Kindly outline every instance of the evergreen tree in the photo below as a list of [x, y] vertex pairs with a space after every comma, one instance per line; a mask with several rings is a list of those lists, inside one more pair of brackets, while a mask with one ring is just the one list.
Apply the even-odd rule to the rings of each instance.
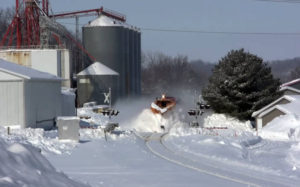
[[218, 64], [214, 67], [212, 76], [210, 78], [208, 86], [202, 91], [203, 97], [211, 106], [214, 111], [218, 113], [224, 113], [242, 120], [247, 120], [251, 119], [251, 114], [255, 111], [263, 107], [281, 96], [281, 92], [279, 92], [279, 88], [280, 84], [279, 79], [274, 79], [271, 72], [271, 68], [267, 66], [267, 64], [263, 62], [263, 59], [244, 51], [244, 48], [239, 50], [233, 50], [220, 60]]

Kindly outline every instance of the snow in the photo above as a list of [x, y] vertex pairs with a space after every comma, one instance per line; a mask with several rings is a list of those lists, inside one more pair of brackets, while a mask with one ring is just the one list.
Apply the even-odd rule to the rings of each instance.
[[285, 140], [300, 141], [300, 120], [299, 116], [292, 114], [287, 114], [289, 115], [280, 116], [271, 121], [268, 125], [263, 128], [261, 134], [260, 132], [260, 136], [261, 136], [268, 139], [279, 140]]
[[39, 186], [48, 187], [54, 187], [52, 186], [61, 187], [65, 187], [70, 186], [77, 187], [87, 186], [82, 183], [76, 182], [67, 177], [64, 173], [58, 172], [56, 170], [44, 156], [35, 148], [31, 146], [17, 143], [9, 144], [4, 141], [4, 139], [0, 138], [0, 163], [1, 167], [0, 172], [0, 186], [24, 186], [41, 187]]
[[79, 77], [81, 74], [81, 76], [88, 75], [119, 75], [119, 73], [118, 73], [106, 66], [99, 62], [95, 62], [89, 66], [85, 69], [79, 73], [78, 72]]
[[100, 15], [98, 18], [92, 21], [87, 25], [84, 27], [88, 27], [103, 26], [125, 26], [125, 27], [128, 25], [123, 22], [109, 17], [108, 17], [104, 15]]
[[250, 122], [251, 121], [242, 122], [234, 118], [227, 116], [223, 114], [213, 114], [209, 116], [207, 116], [204, 120], [204, 127], [208, 128], [209, 127], [226, 127], [230, 129], [234, 129], [236, 131], [240, 131], [238, 132], [245, 131], [250, 131], [252, 130], [252, 126]]
[[1, 71], [18, 76], [19, 76], [26, 79], [41, 79], [48, 80], [61, 81], [62, 79], [54, 75], [44, 72], [39, 71], [34, 69], [23, 66], [0, 59], [0, 71]]
[[108, 17], [104, 15], [100, 15], [99, 17], [92, 21], [88, 24], [83, 27], [95, 27], [99, 26], [106, 27], [122, 27], [134, 30], [138, 32], [140, 32], [140, 30], [138, 28], [121, 21], [114, 19], [110, 17]]
[[[56, 171], [62, 171], [72, 178], [95, 187], [102, 186], [200, 186], [245, 186], [231, 179], [245, 180], [239, 176], [252, 177], [252, 181], [247, 181], [255, 184], [262, 179], [275, 186], [298, 186], [300, 179], [300, 162], [299, 117], [295, 115], [288, 115], [279, 117], [263, 129], [263, 133], [267, 132], [273, 136], [270, 140], [268, 135], [258, 134], [253, 130], [249, 121], [242, 122], [222, 114], [212, 114], [208, 112], [201, 116], [204, 128], [192, 128], [188, 127], [185, 108], [179, 104], [172, 110], [163, 115], [156, 115], [151, 112], [150, 107], [151, 99], [143, 98], [142, 101], [138, 99], [121, 102], [116, 105], [116, 109], [122, 111], [118, 116], [112, 118], [94, 113], [93, 108], [98, 106], [85, 107], [78, 109], [78, 116], [89, 116], [91, 119], [83, 119], [80, 123], [94, 128], [80, 129], [80, 141], [59, 141], [57, 130], [47, 131], [40, 129], [12, 129], [9, 136], [5, 128], [0, 128], [0, 162], [6, 163], [8, 156], [17, 155], [17, 162], [12, 164], [13, 170], [0, 169], [0, 186], [16, 186], [18, 180], [30, 186], [60, 186], [52, 183], [62, 181], [67, 186], [78, 186], [77, 182], [71, 181], [65, 174]], [[137, 137], [135, 133], [142, 134], [146, 137], [154, 132], [165, 133], [170, 131], [161, 142], [167, 147], [163, 147], [159, 140], [160, 134], [155, 134], [156, 139], [145, 141]], [[179, 162], [190, 158], [198, 166], [204, 166], [197, 171], [171, 161], [175, 159]], [[111, 133], [105, 134], [102, 127], [110, 122], [119, 122], [120, 127]], [[154, 155], [146, 145], [147, 141], [159, 153], [164, 155], [166, 159], [161, 159], [158, 155]], [[201, 172], [206, 170], [205, 164], [213, 165], [213, 171], [217, 176]], [[45, 185], [41, 183], [51, 177], [54, 180]], [[21, 174], [16, 171], [23, 171], [22, 168], [27, 171]], [[42, 176], [42, 181], [35, 180]], [[3, 174], [4, 170], [11, 172]], [[216, 177], [221, 174], [224, 178]], [[9, 167], [7, 163], [3, 168]], [[56, 169], [51, 167], [50, 162]], [[29, 176], [27, 173], [34, 173]], [[165, 130], [160, 127], [164, 126]], [[45, 158], [49, 159], [50, 163]]]
[[64, 87], [62, 87], [61, 90], [62, 94], [65, 95], [71, 96], [75, 96], [75, 89]]

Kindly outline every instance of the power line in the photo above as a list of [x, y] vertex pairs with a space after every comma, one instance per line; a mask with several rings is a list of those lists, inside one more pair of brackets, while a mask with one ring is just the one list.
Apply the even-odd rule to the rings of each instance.
[[255, 1], [266, 2], [281, 3], [288, 3], [295, 4], [300, 3], [300, 1], [298, 0], [253, 0]]
[[[141, 30], [155, 32], [170, 32], [185, 33], [189, 33], [208, 34], [214, 34], [233, 35], [282, 35], [299, 36], [300, 34], [300, 32], [246, 32], [228, 31], [216, 31], [198, 30], [192, 30], [176, 29], [172, 29], [164, 28], [166, 29], [158, 28], [143, 28], [142, 26]], [[60, 22], [58, 23], [72, 25], [77, 25], [74, 23]], [[78, 24], [82, 26], [87, 24]]]
[[289, 35], [293, 36], [294, 35], [299, 36], [300, 34], [300, 33], [296, 32], [245, 32], [227, 31], [214, 31], [196, 30], [188, 30], [172, 29], [168, 29], [150, 28], [142, 28], [140, 29], [145, 31], [162, 32], [172, 32], [187, 33], [191, 33], [208, 34], [216, 34], [233, 35]]

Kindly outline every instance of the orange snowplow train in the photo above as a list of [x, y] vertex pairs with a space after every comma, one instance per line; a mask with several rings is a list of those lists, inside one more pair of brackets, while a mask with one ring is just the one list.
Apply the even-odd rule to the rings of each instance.
[[163, 114], [169, 111], [173, 108], [175, 107], [176, 103], [176, 99], [173, 97], [167, 97], [164, 95], [163, 94], [161, 98], [157, 99], [153, 102], [152, 101], [151, 107], [151, 111], [155, 114]]

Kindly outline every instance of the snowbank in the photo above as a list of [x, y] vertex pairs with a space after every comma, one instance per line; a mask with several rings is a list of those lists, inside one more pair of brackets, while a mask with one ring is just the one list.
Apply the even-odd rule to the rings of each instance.
[[42, 129], [29, 129], [31, 128], [23, 129], [17, 129], [11, 130], [11, 134], [7, 136], [7, 131], [4, 127], [0, 127], [0, 138], [3, 138], [6, 142], [11, 143], [19, 143], [31, 145], [39, 149], [44, 153], [66, 154], [70, 154], [72, 150], [79, 144], [73, 141], [60, 141], [58, 138], [58, 132], [57, 130], [49, 131], [45, 131]]
[[212, 114], [205, 117], [204, 116], [203, 125], [204, 128], [191, 128], [186, 125], [188, 124], [183, 124], [174, 128], [171, 129], [169, 135], [172, 136], [189, 136], [199, 134], [203, 135], [224, 136], [240, 136], [244, 134], [244, 132], [246, 132], [253, 133], [253, 129], [251, 125], [250, 121], [242, 122], [234, 118], [226, 116], [227, 115], [221, 114]]
[[276, 140], [286, 140], [299, 141], [300, 139], [300, 119], [297, 115], [290, 114], [286, 115], [280, 116], [271, 121], [268, 125], [263, 128], [261, 134], [259, 135], [264, 138]]
[[209, 127], [226, 127], [230, 129], [234, 129], [237, 131], [252, 131], [252, 127], [250, 121], [242, 122], [234, 118], [227, 116], [223, 114], [213, 114], [209, 116], [207, 116], [204, 120], [204, 127], [208, 128]]
[[101, 126], [105, 126], [110, 120], [108, 116], [104, 116], [104, 115], [93, 112], [94, 107], [92, 106], [93, 107], [88, 107], [78, 108], [77, 111], [77, 116], [81, 116], [82, 117], [86, 116], [87, 117], [91, 117], [88, 119], [84, 119], [82, 120], [92, 125]]
[[16, 143], [10, 144], [6, 143], [1, 137], [0, 140], [0, 166], [1, 164], [0, 173], [0, 186], [14, 186], [49, 187], [78, 187], [86, 186], [86, 185], [78, 183], [68, 178], [65, 174], [57, 172], [54, 167], [50, 164], [48, 160], [42, 156], [38, 149], [28, 145], [24, 145]]

